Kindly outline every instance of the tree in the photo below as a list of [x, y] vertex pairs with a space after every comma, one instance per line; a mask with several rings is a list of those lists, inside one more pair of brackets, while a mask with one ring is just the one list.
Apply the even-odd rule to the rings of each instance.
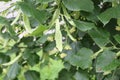
[[9, 4], [9, 7], [6, 8], [2, 6], [0, 13], [0, 80], [120, 80], [120, 0], [18, 0], [14, 1], [8, 0], [0, 0], [2, 2], [5, 4]]

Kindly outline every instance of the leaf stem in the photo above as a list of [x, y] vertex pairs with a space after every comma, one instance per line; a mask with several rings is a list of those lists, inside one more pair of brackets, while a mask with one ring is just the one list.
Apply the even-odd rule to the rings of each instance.
[[15, 58], [13, 58], [15, 59], [7, 63], [2, 64], [3, 66], [7, 66], [11, 65], [17, 61], [18, 59], [19, 61], [19, 59], [22, 55], [22, 53], [21, 53]]
[[104, 49], [102, 47], [100, 50], [95, 53], [92, 57], [92, 59], [94, 59], [102, 52], [103, 52]]
[[21, 14], [20, 11], [17, 16], [13, 21], [11, 24], [11, 26], [15, 24], [18, 20]]
[[70, 33], [67, 26], [65, 26], [67, 34], [72, 41], [76, 42], [76, 40]]

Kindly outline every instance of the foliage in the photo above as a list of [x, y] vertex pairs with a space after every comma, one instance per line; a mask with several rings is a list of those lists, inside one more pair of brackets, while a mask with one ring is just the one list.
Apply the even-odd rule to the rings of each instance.
[[18, 0], [14, 1], [8, 0], [0, 0], [0, 2], [4, 1], [5, 5], [9, 3], [11, 5], [0, 12], [0, 80], [120, 80], [120, 0]]

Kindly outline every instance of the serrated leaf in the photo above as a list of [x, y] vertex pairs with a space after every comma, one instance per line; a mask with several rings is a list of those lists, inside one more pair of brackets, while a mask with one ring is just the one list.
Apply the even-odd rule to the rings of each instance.
[[56, 23], [56, 25], [55, 30], [56, 28], [55, 35], [56, 46], [60, 52], [61, 51], [62, 51], [63, 48], [62, 43], [62, 33], [61, 33], [59, 20], [57, 18]]
[[50, 60], [49, 64], [40, 69], [41, 79], [42, 80], [48, 80], [46, 79], [50, 80], [54, 80], [58, 77], [58, 73], [64, 68], [63, 63], [61, 60], [56, 60], [50, 59]]
[[96, 71], [99, 72], [104, 72], [106, 70], [104, 70], [106, 66], [107, 66], [112, 63], [115, 59], [115, 53], [111, 51], [105, 50], [107, 51], [105, 51], [98, 56], [96, 63]]
[[15, 63], [11, 65], [7, 73], [8, 80], [9, 78], [11, 80], [16, 78], [16, 77], [20, 72], [20, 66], [16, 61]]
[[40, 74], [37, 72], [33, 70], [28, 70], [28, 71], [24, 73], [25, 79], [28, 80], [40, 80]]
[[80, 68], [85, 69], [91, 67], [92, 63], [92, 59], [93, 51], [87, 48], [82, 48], [76, 53], [78, 54], [70, 54], [66, 57], [66, 61], [67, 61], [71, 64], [75, 66], [79, 66]]
[[75, 20], [74, 21], [74, 22], [77, 28], [82, 31], [87, 31], [93, 29], [91, 28], [95, 28], [95, 25], [92, 23], [86, 22]]
[[109, 19], [116, 18], [120, 18], [120, 6], [116, 6], [118, 7], [113, 7], [108, 9], [104, 12], [99, 15], [98, 17], [101, 22], [105, 25], [111, 20]]
[[78, 11], [82, 10], [85, 11], [92, 12], [94, 8], [93, 2], [90, 0], [62, 0], [62, 1], [66, 8], [72, 11]]
[[110, 42], [109, 37], [109, 33], [107, 31], [103, 30], [98, 30], [100, 31], [96, 30], [92, 29], [94, 30], [91, 30], [88, 32], [89, 34], [95, 42], [99, 47], [103, 47], [107, 45], [106, 44]]

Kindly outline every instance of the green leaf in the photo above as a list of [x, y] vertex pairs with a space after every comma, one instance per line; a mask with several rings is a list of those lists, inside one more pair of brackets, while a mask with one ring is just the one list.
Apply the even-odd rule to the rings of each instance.
[[[13, 0], [9, 0], [9, 2], [5, 2], [6, 0], [1, 0], [4, 6], [3, 5], [0, 9], [5, 8], [5, 5], [11, 5], [0, 13], [0, 80], [119, 80], [120, 78], [120, 49], [119, 51], [120, 45], [120, 27], [119, 29], [120, 23], [120, 4], [117, 3], [120, 2], [120, 0], [16, 0], [15, 3]], [[13, 36], [20, 37], [15, 40]], [[111, 73], [108, 75], [106, 74]]]
[[[2, 70], [3, 71], [1, 67], [0, 68], [0, 74], [2, 74]], [[0, 79], [1, 79], [1, 78], [0, 77]]]
[[76, 72], [74, 76], [75, 80], [89, 80], [89, 78], [87, 74], [85, 72], [81, 71], [82, 72], [78, 71], [80, 72]]
[[56, 20], [59, 16], [60, 10], [58, 9], [56, 9], [54, 13], [51, 21], [50, 22], [50, 26], [51, 28], [54, 24]]
[[119, 8], [120, 10], [120, 6], [116, 6], [118, 7], [113, 7], [108, 9], [104, 12], [99, 15], [98, 17], [101, 22], [105, 25], [109, 22], [111, 18], [120, 18], [120, 12]]
[[12, 0], [0, 0], [0, 1], [4, 1], [7, 2]]
[[0, 24], [5, 25], [9, 25], [9, 23], [7, 19], [1, 16], [0, 17]]
[[103, 79], [106, 80], [119, 80], [120, 79], [118, 74], [118, 76], [116, 75], [111, 75], [107, 76]]
[[78, 54], [69, 54], [66, 58], [67, 61], [71, 64], [75, 66], [78, 66], [83, 69], [90, 68], [92, 64], [92, 59], [93, 51], [87, 48], [82, 48], [76, 53]]
[[37, 72], [32, 70], [28, 70], [28, 71], [24, 73], [25, 79], [28, 80], [40, 80], [40, 74]]
[[62, 34], [60, 28], [59, 20], [57, 18], [56, 22], [56, 25], [55, 30], [56, 28], [55, 35], [56, 46], [60, 52], [61, 51], [62, 51], [63, 48], [62, 43]]
[[59, 75], [59, 76], [58, 80], [73, 80], [73, 75], [74, 73], [66, 70], [62, 70]]
[[10, 61], [10, 57], [1, 53], [0, 54], [0, 64], [2, 64]]
[[41, 35], [41, 39], [40, 37], [36, 42], [38, 45], [41, 44], [45, 43], [47, 40], [48, 35], [43, 35], [42, 37]]
[[94, 8], [93, 2], [90, 0], [62, 0], [62, 1], [66, 8], [72, 11], [78, 11], [82, 10], [85, 11], [92, 12]]
[[28, 63], [29, 65], [33, 66], [38, 63], [39, 63], [39, 57], [35, 52], [33, 48], [33, 50], [27, 49], [24, 51], [23, 57]]
[[116, 0], [103, 0], [103, 2], [111, 2]]
[[9, 22], [5, 17], [0, 16], [0, 23], [2, 26], [6, 26], [7, 29], [12, 36], [15, 36], [15, 32]]
[[17, 3], [19, 7], [25, 15], [30, 16], [28, 17], [32, 17], [39, 21], [39, 23], [41, 23], [45, 22], [45, 21], [48, 17], [48, 12], [45, 10], [40, 10], [42, 11], [37, 10], [34, 6], [31, 5], [33, 4], [28, 4], [24, 2], [19, 2]]
[[35, 65], [31, 67], [30, 66], [30, 70], [33, 70], [39, 72], [40, 70], [40, 64], [37, 64]]
[[[35, 14], [36, 10], [34, 8], [30, 8], [32, 7], [28, 4], [24, 2], [18, 2], [17, 4], [24, 14], [28, 16], [31, 16]], [[34, 10], [35, 12], [33, 12]]]
[[30, 65], [33, 66], [38, 63], [39, 63], [39, 56], [35, 54], [33, 55], [32, 53], [27, 60]]
[[104, 70], [106, 66], [110, 65], [115, 59], [115, 53], [111, 51], [105, 50], [107, 51], [105, 51], [98, 56], [96, 63], [96, 71], [99, 72], [104, 72], [106, 70]]
[[43, 32], [48, 28], [45, 26], [41, 25], [37, 27], [31, 34], [33, 36], [39, 36], [43, 35]]
[[16, 78], [16, 77], [20, 72], [20, 66], [16, 61], [15, 63], [11, 65], [7, 73], [8, 80], [9, 78], [11, 80]]
[[[46, 79], [50, 80], [54, 80], [58, 77], [58, 73], [64, 68], [63, 63], [61, 60], [56, 60], [50, 59], [50, 60], [49, 64], [40, 69], [41, 79], [42, 80], [48, 80]], [[35, 80], [35, 79], [34, 78], [34, 80]]]
[[37, 0], [38, 2], [43, 3], [48, 3], [53, 1], [55, 0]]
[[96, 30], [92, 29], [94, 30], [91, 30], [88, 32], [89, 34], [95, 42], [99, 47], [103, 47], [107, 45], [106, 44], [110, 42], [109, 37], [109, 33], [107, 31], [103, 30], [98, 30], [100, 31]]
[[120, 44], [120, 35], [116, 34], [114, 37], [116, 41]]
[[120, 26], [120, 18], [118, 18], [117, 21], [118, 26]]
[[110, 65], [105, 66], [104, 70], [106, 71], [110, 71], [114, 70], [118, 67], [120, 66], [120, 60], [116, 60], [118, 59], [114, 60], [109, 64]]
[[82, 31], [87, 31], [93, 29], [91, 28], [95, 28], [95, 27], [94, 23], [85, 22], [76, 20], [74, 20], [74, 24], [75, 23], [77, 28]]

